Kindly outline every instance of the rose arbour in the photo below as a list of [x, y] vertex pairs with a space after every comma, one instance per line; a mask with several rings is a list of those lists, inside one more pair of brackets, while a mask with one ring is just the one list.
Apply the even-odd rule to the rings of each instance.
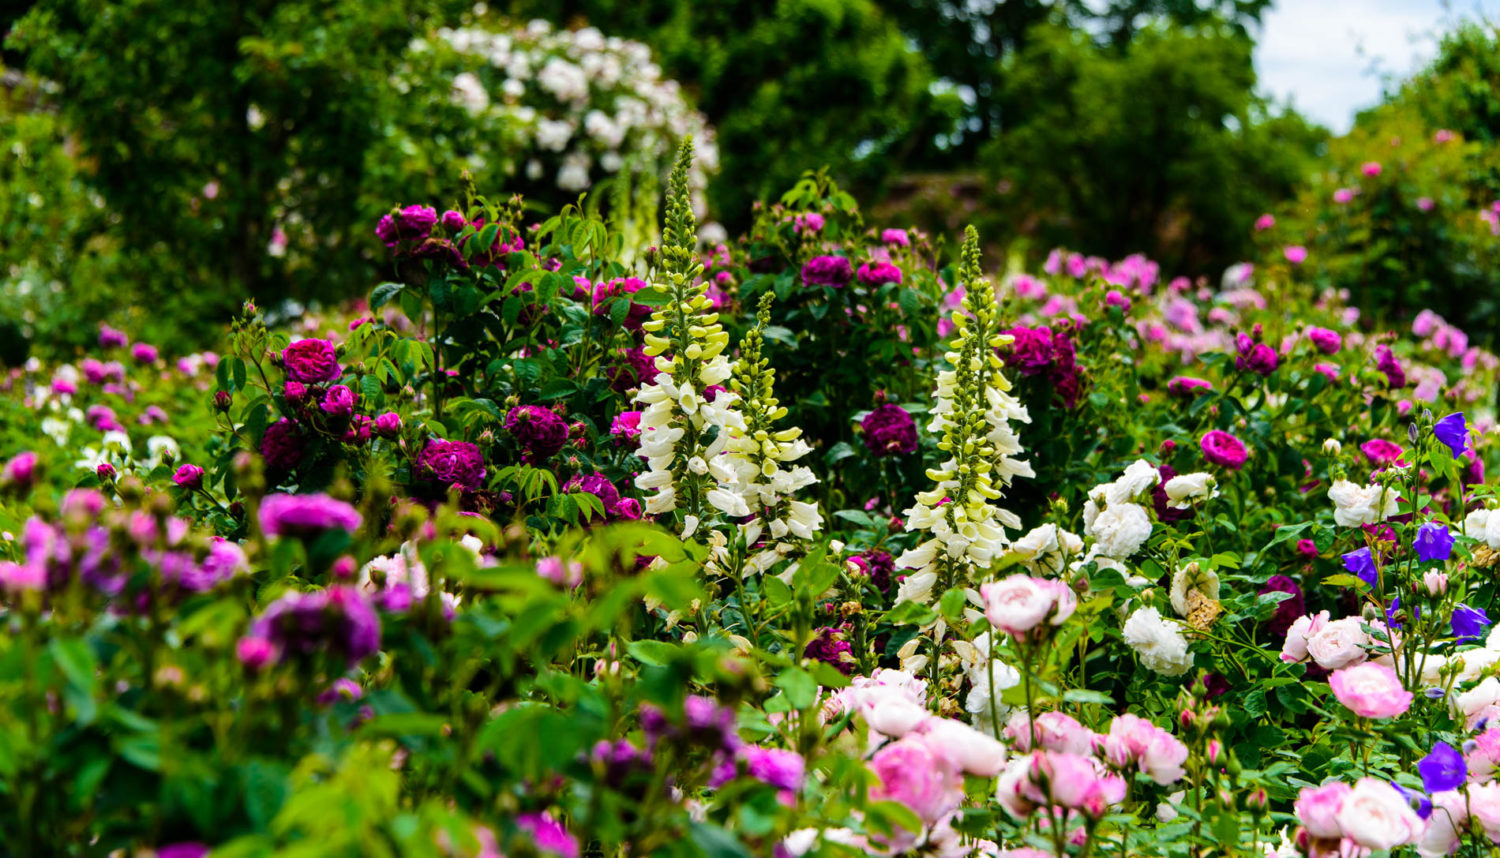
[[[868, 219], [825, 174], [750, 213], [744, 237], [704, 241], [693, 206], [702, 162], [685, 147], [669, 177], [662, 225], [592, 206], [544, 213], [506, 196], [404, 201], [369, 222], [368, 249], [391, 263], [364, 303], [277, 321], [248, 304], [214, 353], [128, 353], [135, 329], [102, 329], [98, 346], [63, 363], [37, 360], [0, 381], [0, 611], [1, 851], [30, 854], [748, 855], [1075, 858], [1485, 854], [1500, 845], [1500, 636], [1494, 630], [1500, 503], [1492, 486], [1495, 358], [1437, 315], [1359, 318], [1349, 298], [1314, 285], [1335, 253], [1320, 235], [1283, 236], [1290, 213], [1260, 228], [1273, 260], [1213, 282], [1176, 278], [1141, 256], [1116, 261], [1059, 248], [1039, 271], [994, 271], [977, 230], [947, 237]], [[539, 183], [601, 181], [606, 138], [635, 106], [583, 107], [633, 48], [583, 27], [565, 34], [449, 31], [431, 43], [434, 63], [481, 55], [484, 67], [450, 67], [455, 107], [482, 116], [532, 105], [546, 155]], [[1379, 174], [1341, 176], [1359, 207], [1401, 168], [1391, 155]]]

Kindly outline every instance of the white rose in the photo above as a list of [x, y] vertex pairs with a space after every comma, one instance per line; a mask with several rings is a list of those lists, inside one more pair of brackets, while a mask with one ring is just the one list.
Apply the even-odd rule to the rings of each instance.
[[1345, 836], [1359, 845], [1376, 850], [1388, 850], [1414, 841], [1423, 831], [1424, 822], [1411, 808], [1407, 799], [1388, 782], [1373, 778], [1362, 778], [1344, 800], [1335, 817]]
[[1328, 670], [1337, 670], [1366, 661], [1367, 653], [1361, 646], [1368, 646], [1371, 642], [1369, 637], [1361, 628], [1362, 621], [1357, 617], [1349, 617], [1328, 623], [1307, 639], [1307, 652], [1320, 666]]
[[1136, 553], [1151, 535], [1152, 527], [1147, 511], [1140, 505], [1128, 503], [1110, 506], [1098, 514], [1092, 523], [1091, 534], [1095, 540], [1099, 553], [1113, 558], [1124, 558]]
[[1457, 714], [1469, 717], [1491, 706], [1500, 704], [1500, 679], [1490, 675], [1471, 690], [1453, 695], [1451, 699], [1451, 706]]
[[1395, 488], [1387, 488], [1379, 484], [1360, 486], [1348, 480], [1341, 479], [1335, 481], [1328, 491], [1328, 497], [1335, 505], [1335, 521], [1340, 526], [1349, 527], [1376, 523], [1399, 513], [1399, 496]]
[[1219, 495], [1214, 477], [1207, 473], [1200, 472], [1174, 477], [1167, 481], [1164, 488], [1169, 500], [1168, 506], [1175, 509], [1187, 509], [1193, 502], [1209, 500]]
[[1220, 593], [1220, 580], [1215, 571], [1201, 564], [1191, 563], [1179, 568], [1174, 574], [1171, 583], [1170, 599], [1174, 610], [1182, 617], [1187, 617], [1190, 610], [1188, 599], [1188, 593], [1195, 590], [1201, 593], [1211, 601], [1218, 601]]
[[1106, 487], [1104, 498], [1109, 505], [1131, 503], [1160, 482], [1160, 474], [1156, 467], [1144, 460], [1138, 460], [1126, 468], [1122, 476]]
[[1495, 515], [1491, 509], [1480, 509], [1469, 514], [1464, 521], [1464, 532], [1467, 536], [1484, 541], [1488, 546], [1494, 549], [1500, 549], [1500, 515]]
[[1193, 663], [1186, 639], [1182, 636], [1179, 623], [1164, 619], [1155, 607], [1143, 607], [1134, 612], [1123, 627], [1123, 635], [1126, 642], [1137, 654], [1149, 669], [1167, 676], [1178, 676], [1186, 673]]

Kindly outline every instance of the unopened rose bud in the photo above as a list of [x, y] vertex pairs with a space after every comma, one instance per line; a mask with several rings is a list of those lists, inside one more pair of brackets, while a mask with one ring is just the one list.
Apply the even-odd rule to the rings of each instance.
[[1435, 597], [1443, 595], [1448, 590], [1448, 573], [1434, 569], [1423, 573], [1423, 585], [1429, 595]]
[[1337, 439], [1329, 438], [1323, 442], [1322, 449], [1325, 454], [1330, 455], [1340, 455], [1342, 448], [1341, 444]]
[[232, 396], [228, 391], [220, 390], [214, 394], [214, 405], [215, 409], [221, 412], [227, 412], [232, 404]]

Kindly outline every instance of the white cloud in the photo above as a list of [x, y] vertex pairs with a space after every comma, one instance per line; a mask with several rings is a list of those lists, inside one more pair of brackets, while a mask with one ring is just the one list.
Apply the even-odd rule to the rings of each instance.
[[1465, 0], [1453, 4], [1439, 0], [1280, 0], [1265, 13], [1256, 51], [1256, 62], [1262, 90], [1279, 102], [1290, 100], [1296, 109], [1337, 132], [1347, 131], [1357, 110], [1375, 105], [1382, 96], [1382, 76], [1406, 77], [1434, 56], [1439, 35], [1459, 18], [1500, 12], [1500, 0]]

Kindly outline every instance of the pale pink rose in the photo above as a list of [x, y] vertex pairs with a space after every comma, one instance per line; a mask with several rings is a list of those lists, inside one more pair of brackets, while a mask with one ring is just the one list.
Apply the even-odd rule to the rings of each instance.
[[1361, 717], [1381, 719], [1395, 717], [1406, 712], [1409, 708], [1413, 698], [1412, 693], [1405, 690], [1394, 670], [1382, 664], [1366, 663], [1334, 671], [1330, 677], [1330, 684], [1338, 700]]
[[1288, 630], [1281, 654], [1281, 660], [1290, 663], [1302, 662], [1308, 658], [1308, 639], [1327, 625], [1330, 619], [1329, 611], [1324, 610], [1315, 615], [1304, 616], [1297, 619]]
[[1319, 839], [1335, 839], [1344, 836], [1337, 818], [1338, 813], [1352, 790], [1348, 783], [1334, 782], [1318, 787], [1303, 788], [1294, 804], [1294, 813], [1310, 836]]
[[1111, 724], [1109, 732], [1102, 740], [1103, 759], [1113, 767], [1123, 771], [1133, 766], [1146, 773], [1158, 784], [1166, 785], [1181, 779], [1185, 773], [1183, 765], [1188, 755], [1187, 747], [1166, 731], [1135, 715], [1127, 713], [1116, 717]]
[[1407, 799], [1387, 781], [1368, 777], [1359, 780], [1344, 800], [1335, 816], [1344, 836], [1361, 846], [1377, 850], [1386, 850], [1415, 841], [1422, 833], [1425, 823], [1411, 807]]
[[1469, 816], [1468, 801], [1464, 793], [1457, 790], [1450, 790], [1433, 794], [1431, 798], [1433, 806], [1426, 828], [1416, 843], [1420, 856], [1435, 856], [1452, 854], [1460, 839], [1460, 830], [1467, 830]]
[[1033, 753], [1030, 758], [1030, 785], [1026, 789], [1027, 797], [1038, 803], [1052, 804], [1083, 811], [1095, 816], [1101, 815], [1110, 804], [1124, 799], [1124, 781], [1118, 778], [1111, 779], [1097, 769], [1093, 760], [1082, 755], [1044, 751]]
[[931, 717], [921, 724], [917, 731], [931, 738], [950, 763], [966, 774], [987, 778], [996, 776], [1004, 769], [1006, 759], [1005, 747], [999, 741], [963, 723], [947, 718]]
[[1423, 575], [1423, 585], [1429, 595], [1434, 596], [1442, 596], [1448, 588], [1448, 574], [1437, 570], [1428, 570]]
[[1050, 854], [1042, 850], [1030, 847], [1021, 847], [1023, 848], [1011, 849], [999, 853], [998, 858], [1054, 858]]
[[1055, 592], [1048, 582], [1022, 575], [1013, 575], [1002, 580], [981, 585], [980, 591], [985, 604], [985, 615], [993, 627], [1017, 637], [1023, 636], [1042, 623], [1053, 610], [1056, 604]]
[[997, 781], [996, 792], [997, 799], [1006, 812], [1019, 821], [1026, 821], [1036, 809], [1037, 803], [1027, 796], [1027, 791], [1032, 788], [1030, 779], [1031, 761], [1030, 756], [1013, 759], [1001, 773]]
[[957, 767], [950, 762], [933, 737], [914, 733], [888, 745], [875, 754], [869, 765], [881, 782], [869, 792], [873, 799], [897, 801], [910, 809], [928, 825], [935, 825], [959, 806], [963, 798], [963, 781]]
[[1043, 586], [1050, 590], [1053, 596], [1055, 608], [1049, 620], [1050, 624], [1054, 626], [1060, 626], [1075, 613], [1077, 605], [1077, 598], [1073, 589], [1064, 582], [1056, 579], [1042, 579]]
[[1472, 743], [1465, 743], [1469, 750], [1463, 755], [1468, 772], [1468, 778], [1471, 783], [1482, 783], [1493, 780], [1500, 765], [1500, 727], [1491, 727], [1473, 738]]
[[1027, 713], [1019, 708], [1012, 715], [1005, 729], [1005, 736], [1011, 740], [1017, 749], [1024, 752], [1031, 750], [1032, 729], [1027, 726], [1033, 726], [1040, 749], [1086, 755], [1092, 753], [1096, 736], [1075, 719], [1061, 712], [1051, 711], [1042, 713], [1036, 717], [1034, 725], [1028, 725]]
[[1455, 694], [1452, 698], [1452, 706], [1456, 711], [1464, 716], [1467, 725], [1471, 730], [1481, 720], [1500, 707], [1500, 680], [1490, 675], [1468, 691]]
[[1362, 648], [1371, 644], [1370, 637], [1361, 629], [1362, 620], [1356, 616], [1327, 623], [1323, 628], [1307, 637], [1307, 649], [1310, 656], [1324, 669], [1335, 670], [1354, 665], [1367, 659], [1367, 651]]
[[906, 690], [895, 686], [870, 685], [862, 688], [850, 689], [849, 700], [873, 731], [884, 736], [899, 738], [906, 735], [932, 716], [924, 706], [912, 701]]
[[1470, 784], [1467, 788], [1467, 801], [1469, 814], [1481, 823], [1488, 837], [1500, 843], [1500, 780], [1481, 785]]

